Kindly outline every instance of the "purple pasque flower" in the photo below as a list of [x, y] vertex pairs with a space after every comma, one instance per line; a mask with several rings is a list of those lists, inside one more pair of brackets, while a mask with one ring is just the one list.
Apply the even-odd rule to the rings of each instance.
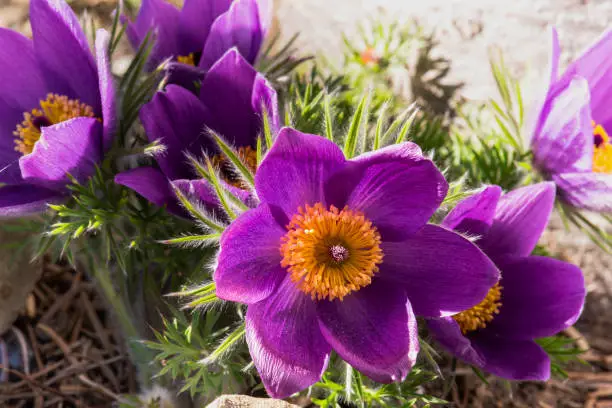
[[480, 238], [475, 242], [496, 264], [501, 272], [501, 281], [489, 291], [478, 306], [453, 316], [429, 320], [430, 331], [443, 346], [460, 359], [497, 376], [513, 380], [547, 380], [550, 375], [550, 358], [534, 339], [553, 335], [570, 326], [578, 319], [584, 303], [585, 293], [584, 279], [580, 269], [574, 265], [554, 259], [540, 256], [530, 256], [547, 224], [554, 203], [555, 187], [550, 181], [522, 188], [501, 196], [501, 188], [497, 186], [486, 187], [483, 191], [460, 202], [443, 221], [442, 226]]
[[271, 2], [267, 0], [186, 0], [181, 10], [164, 0], [143, 0], [138, 16], [134, 22], [129, 22], [126, 31], [132, 46], [136, 48], [141, 44], [148, 32], [155, 33], [155, 45], [149, 58], [149, 65], [154, 66], [169, 58], [184, 64], [194, 66], [206, 71], [230, 48], [235, 47], [249, 63], [254, 64], [259, 52], [271, 19]]
[[155, 159], [159, 167], [142, 167], [124, 172], [116, 176], [115, 181], [119, 184], [127, 186], [157, 205], [164, 206], [176, 214], [183, 214], [169, 182], [173, 182], [187, 193], [194, 195], [210, 208], [215, 208], [219, 203], [214, 191], [204, 179], [193, 180], [196, 176], [186, 154], [198, 157], [205, 151], [215, 164], [221, 165], [221, 173], [233, 193], [246, 200], [250, 193], [240, 189], [239, 181], [226, 169], [215, 142], [207, 133], [207, 129], [211, 129], [237, 148], [239, 154], [255, 171], [256, 161], [256, 144], [262, 128], [262, 117], [264, 109], [269, 116], [272, 128], [278, 128], [277, 94], [267, 80], [252, 67], [236, 49], [232, 47], [210, 69], [201, 85], [198, 95], [176, 85], [168, 85], [165, 91], [157, 92], [151, 102], [142, 107], [140, 117], [150, 142], [160, 141], [167, 150]]
[[67, 173], [81, 180], [89, 176], [112, 143], [113, 127], [116, 118], [114, 92], [107, 51], [109, 36], [104, 30], [98, 30], [95, 47], [96, 55], [92, 55], [87, 40], [75, 14], [63, 0], [30, 0], [32, 40], [12, 30], [0, 27], [0, 186], [0, 216], [17, 216], [42, 211], [47, 203], [61, 201], [67, 197], [66, 185], [69, 181]]
[[535, 165], [545, 176], [556, 184], [561, 199], [574, 207], [601, 212], [612, 212], [612, 142], [607, 132], [612, 131], [612, 113], [608, 102], [612, 95], [612, 61], [609, 57], [612, 52], [612, 31], [608, 30], [576, 60], [568, 66], [562, 76], [558, 75], [560, 48], [556, 30], [552, 29], [552, 52], [551, 69], [546, 96], [531, 130], [531, 145], [533, 152]]
[[469, 240], [447, 229], [427, 223], [445, 197], [448, 186], [443, 176], [431, 161], [423, 156], [419, 147], [412, 143], [395, 145], [348, 160], [334, 142], [285, 127], [260, 166], [254, 183], [261, 204], [238, 217], [223, 233], [214, 277], [218, 297], [247, 304], [246, 339], [255, 365], [269, 394], [275, 397], [286, 397], [315, 383], [325, 370], [332, 349], [356, 369], [378, 382], [401, 381], [412, 367], [419, 349], [415, 315], [434, 317], [453, 315], [478, 303], [498, 280], [498, 271], [489, 259]]

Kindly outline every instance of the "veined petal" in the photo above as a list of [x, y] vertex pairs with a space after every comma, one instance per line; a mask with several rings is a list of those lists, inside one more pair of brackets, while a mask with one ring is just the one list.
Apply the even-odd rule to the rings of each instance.
[[187, 55], [190, 53], [201, 52], [208, 37], [214, 21], [222, 14], [228, 10], [233, 0], [185, 0], [184, 4], [179, 17], [178, 44], [182, 55]]
[[410, 303], [403, 290], [396, 285], [377, 279], [368, 286], [347, 296], [341, 301], [317, 301], [317, 310], [320, 327], [324, 337], [336, 352], [349, 364], [375, 381], [385, 383], [403, 380], [414, 364], [419, 350], [419, 345], [416, 321]]
[[101, 112], [101, 106], [96, 65], [88, 43], [87, 38], [81, 27], [78, 19], [68, 4], [63, 0], [31, 0], [30, 5], [30, 15], [34, 48], [39, 63], [44, 69], [44, 74], [49, 85], [49, 89], [85, 103], [93, 108], [96, 113]]
[[42, 187], [26, 184], [10, 186], [0, 187], [0, 216], [19, 217], [41, 212], [45, 210], [48, 204], [58, 203], [66, 198], [60, 193]]
[[574, 171], [588, 171], [592, 170], [593, 144], [593, 130], [591, 122], [589, 89], [587, 81], [580, 77], [575, 77], [570, 80], [565, 79], [554, 84], [542, 108], [534, 135], [531, 143], [536, 164], [540, 169], [550, 173], [558, 173]]
[[68, 173], [81, 182], [93, 174], [95, 167], [101, 160], [102, 156], [101, 145], [102, 125], [96, 118], [79, 117], [58, 124], [42, 128], [42, 134], [31, 153], [22, 157], [19, 162], [24, 180], [48, 188], [61, 188], [69, 182]]
[[290, 128], [284, 128], [280, 132], [276, 141], [261, 164], [255, 176], [256, 190], [262, 202], [275, 205], [281, 208], [290, 219], [300, 207], [326, 201], [323, 189], [325, 182], [345, 161], [344, 155], [338, 147], [332, 142], [319, 136], [306, 134]]
[[612, 92], [612, 62], [609, 57], [612, 53], [612, 30], [606, 29], [599, 38], [584, 51], [581, 56], [568, 66], [563, 77], [581, 76], [587, 80], [589, 86], [591, 98], [591, 111], [594, 122], [602, 125], [610, 131], [612, 124], [612, 112], [609, 108], [609, 99]]
[[299, 291], [287, 276], [277, 290], [265, 300], [249, 306], [246, 315], [246, 339], [255, 366], [269, 395], [275, 398], [285, 398], [312, 385], [320, 379], [327, 366], [331, 349], [318, 328], [315, 306], [309, 296]]
[[487, 332], [494, 333], [506, 339], [520, 339], [524, 340], [552, 336], [572, 325], [579, 317], [583, 307], [586, 293], [584, 278], [581, 270], [576, 266], [556, 259], [536, 256], [522, 258], [510, 257], [496, 261], [502, 272], [501, 286], [502, 292], [500, 312], [486, 328]]
[[534, 249], [547, 224], [554, 205], [555, 193], [555, 186], [551, 181], [519, 188], [501, 197], [498, 204], [493, 224], [485, 236], [477, 243], [489, 256], [494, 257], [506, 255], [528, 256]]
[[101, 103], [101, 109], [103, 121], [103, 133], [102, 137], [103, 143], [103, 150], [106, 151], [112, 146], [117, 116], [117, 108], [115, 100], [115, 91], [108, 52], [108, 48], [110, 39], [109, 33], [102, 29], [96, 30], [96, 41], [95, 45]]
[[220, 243], [220, 249], [217, 267], [214, 274], [218, 296], [223, 299], [248, 304], [253, 304], [261, 301], [272, 295], [288, 274], [281, 264], [280, 239], [286, 232], [277, 218], [279, 214], [278, 209], [262, 203], [258, 207], [243, 214], [230, 224], [223, 234]]
[[176, 85], [168, 85], [165, 92], [157, 92], [151, 101], [142, 107], [140, 117], [150, 141], [157, 140], [165, 146], [167, 151], [155, 158], [162, 170], [169, 179], [190, 179], [194, 175], [185, 153], [190, 153], [198, 158], [204, 150], [211, 154], [217, 150], [212, 140], [206, 133], [206, 126], [210, 113], [197, 97], [187, 90]]
[[[383, 242], [384, 261], [380, 266], [380, 279], [399, 285], [405, 290], [417, 316], [436, 317], [453, 315], [476, 305], [484, 299], [490, 289], [499, 279], [499, 271], [493, 262], [474, 244], [457, 233], [435, 225], [427, 225], [408, 239], [400, 242]], [[447, 258], [448, 262], [440, 261]]]
[[575, 207], [599, 212], [612, 213], [612, 174], [598, 173], [566, 173], [554, 176], [553, 179], [560, 191], [560, 198]]
[[493, 223], [496, 211], [497, 205], [502, 193], [502, 189], [498, 186], [487, 186], [481, 191], [459, 202], [451, 212], [446, 216], [441, 225], [447, 228], [472, 236], [482, 236], [487, 232]]
[[255, 62], [263, 41], [264, 34], [259, 15], [259, 9], [256, 0], [235, 0], [230, 6], [228, 11], [219, 16], [215, 21], [212, 26], [204, 47], [199, 65], [202, 69], [208, 69], [228, 50], [235, 47], [246, 60], [251, 64]]
[[148, 65], [150, 69], [155, 67], [164, 60], [170, 57], [177, 56], [179, 51], [177, 40], [178, 36], [179, 14], [179, 10], [171, 4], [163, 0], [143, 0], [137, 17], [135, 22], [129, 22], [127, 26], [126, 32], [131, 43], [134, 48], [138, 48], [149, 31], [154, 35], [155, 45], [149, 57]]

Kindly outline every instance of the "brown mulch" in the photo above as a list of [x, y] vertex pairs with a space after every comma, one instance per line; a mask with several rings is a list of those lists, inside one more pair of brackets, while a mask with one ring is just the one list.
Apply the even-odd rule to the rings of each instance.
[[[134, 367], [131, 363], [118, 329], [114, 325], [101, 296], [97, 293], [93, 284], [86, 279], [81, 271], [77, 271], [66, 265], [56, 265], [47, 260], [42, 264], [43, 272], [35, 288], [25, 302], [25, 310], [10, 330], [1, 337], [0, 350], [0, 407], [108, 407], [120, 399], [120, 394], [133, 393], [137, 387]], [[7, 352], [3, 358], [2, 345]], [[2, 375], [9, 378], [2, 381]]]

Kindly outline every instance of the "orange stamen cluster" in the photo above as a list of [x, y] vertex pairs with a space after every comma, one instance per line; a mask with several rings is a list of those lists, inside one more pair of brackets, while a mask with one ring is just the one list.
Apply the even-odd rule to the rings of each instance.
[[498, 282], [489, 291], [484, 299], [477, 305], [467, 310], [453, 316], [453, 318], [459, 325], [463, 334], [466, 334], [476, 330], [485, 328], [487, 324], [493, 320], [495, 315], [498, 314], [501, 306], [501, 296], [502, 288]]
[[383, 258], [380, 234], [363, 213], [345, 208], [340, 210], [332, 205], [328, 210], [320, 202], [312, 206], [300, 207], [297, 214], [293, 216], [288, 226], [288, 232], [282, 239], [280, 251], [282, 256], [281, 265], [288, 269], [291, 278], [301, 291], [310, 295], [313, 300], [327, 299], [332, 300], [337, 298], [341, 300], [350, 293], [369, 285]]
[[177, 59], [178, 62], [181, 63], [193, 66], [196, 66], [194, 53], [191, 53], [185, 56], [178, 56]]
[[[230, 162], [225, 155], [220, 154], [212, 157], [211, 161], [214, 166], [220, 169], [222, 178], [229, 184], [239, 188], [245, 188], [244, 183], [235, 173]], [[255, 173], [257, 166], [257, 151], [250, 146], [237, 148], [237, 152], [239, 157], [251, 172]]]
[[45, 100], [40, 100], [40, 109], [36, 108], [29, 112], [24, 113], [24, 120], [17, 127], [13, 133], [16, 137], [15, 144], [15, 150], [20, 152], [25, 155], [32, 152], [37, 141], [40, 139], [42, 127], [57, 124], [67, 120], [79, 117], [94, 117], [94, 113], [92, 107], [77, 100], [69, 99], [65, 96], [49, 93]]
[[371, 47], [367, 48], [361, 52], [360, 56], [361, 62], [365, 65], [375, 64], [379, 62], [380, 58], [379, 58], [375, 49]]
[[593, 133], [595, 141], [593, 160], [593, 172], [602, 173], [612, 173], [612, 141], [603, 126], [594, 124], [594, 129]]

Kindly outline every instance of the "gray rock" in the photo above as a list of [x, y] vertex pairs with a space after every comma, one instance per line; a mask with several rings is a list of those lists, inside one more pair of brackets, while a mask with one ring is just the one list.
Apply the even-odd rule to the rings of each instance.
[[298, 406], [289, 403], [281, 400], [258, 398], [242, 395], [225, 395], [218, 398], [206, 407], [209, 408], [298, 408]]

